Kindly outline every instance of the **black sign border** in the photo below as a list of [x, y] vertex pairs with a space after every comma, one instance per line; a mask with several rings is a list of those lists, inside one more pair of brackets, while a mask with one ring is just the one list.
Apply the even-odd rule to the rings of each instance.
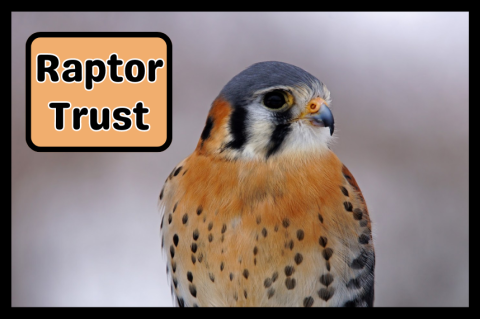
[[[31, 149], [38, 152], [160, 152], [166, 150], [170, 145], [172, 141], [172, 43], [170, 39], [166, 34], [159, 32], [38, 32], [31, 35], [26, 42], [26, 142]], [[59, 147], [41, 147], [34, 144], [31, 138], [31, 46], [34, 40], [38, 38], [46, 38], [44, 37], [69, 38], [75, 37], [90, 38], [97, 38], [101, 37], [108, 38], [129, 38], [133, 37], [144, 38], [160, 38], [164, 40], [167, 46], [167, 54], [166, 58], [167, 72], [167, 137], [165, 142], [162, 146], [148, 147], [141, 146], [139, 147], [132, 146], [126, 147], [91, 146]]]

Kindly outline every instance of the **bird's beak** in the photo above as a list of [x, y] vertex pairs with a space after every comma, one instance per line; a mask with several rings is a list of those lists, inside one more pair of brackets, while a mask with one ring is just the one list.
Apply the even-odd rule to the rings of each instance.
[[332, 135], [334, 131], [334, 120], [333, 115], [331, 111], [328, 107], [326, 101], [318, 97], [311, 100], [307, 103], [305, 112], [303, 114], [302, 118], [309, 120], [312, 125], [322, 127], [330, 127], [330, 135]]

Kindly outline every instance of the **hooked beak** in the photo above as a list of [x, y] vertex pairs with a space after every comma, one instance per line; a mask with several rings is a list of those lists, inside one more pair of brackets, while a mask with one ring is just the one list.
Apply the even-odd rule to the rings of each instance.
[[331, 111], [328, 107], [323, 99], [318, 97], [313, 99], [307, 103], [306, 115], [302, 118], [308, 119], [312, 125], [322, 127], [326, 127], [330, 128], [330, 135], [332, 135], [334, 131], [334, 120], [333, 115]]

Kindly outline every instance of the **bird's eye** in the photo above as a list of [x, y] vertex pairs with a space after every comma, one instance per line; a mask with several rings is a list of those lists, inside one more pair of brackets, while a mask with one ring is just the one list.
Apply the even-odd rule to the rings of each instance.
[[263, 102], [265, 106], [271, 109], [279, 109], [284, 106], [286, 102], [285, 97], [282, 91], [278, 90], [276, 90], [265, 94]]

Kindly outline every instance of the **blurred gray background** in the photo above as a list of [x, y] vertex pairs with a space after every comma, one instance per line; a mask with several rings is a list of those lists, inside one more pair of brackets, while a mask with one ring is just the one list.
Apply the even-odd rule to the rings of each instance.
[[[165, 179], [175, 165], [193, 151], [203, 128], [211, 102], [230, 78], [253, 63], [268, 60], [284, 61], [303, 68], [323, 81], [332, 93], [337, 139], [333, 149], [355, 176], [367, 201], [373, 222], [377, 257], [375, 290], [377, 306], [468, 306], [469, 267], [468, 189], [468, 64], [468, 13], [12, 13], [12, 306], [171, 306], [170, 289], [166, 281], [165, 264], [160, 249], [158, 195]], [[173, 143], [163, 153], [37, 153], [28, 148], [25, 139], [25, 45], [30, 34], [40, 31], [159, 31], [168, 35], [173, 42]]]

